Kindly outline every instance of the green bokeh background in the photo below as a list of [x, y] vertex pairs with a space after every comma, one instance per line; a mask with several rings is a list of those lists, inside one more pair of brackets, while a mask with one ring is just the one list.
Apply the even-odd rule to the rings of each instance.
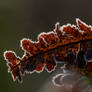
[[76, 24], [75, 21], [75, 17], [79, 18], [87, 23], [92, 25], [92, 0], [0, 0], [0, 92], [39, 92], [39, 90], [49, 77], [52, 74], [50, 74], [45, 71], [39, 74], [33, 73], [35, 74], [30, 75], [26, 75], [24, 78], [24, 82], [21, 84], [16, 83], [18, 82], [13, 82], [13, 81], [10, 74], [7, 73], [7, 70], [6, 61], [4, 60], [3, 53], [6, 50], [11, 50], [15, 51], [18, 56], [22, 57], [23, 53], [23, 52], [20, 47], [20, 40], [23, 38], [29, 38], [33, 40], [37, 40], [37, 35], [41, 32], [47, 32], [52, 30], [55, 28], [54, 26], [56, 22], [60, 22], [60, 25], [66, 24], [70, 22], [72, 24]]

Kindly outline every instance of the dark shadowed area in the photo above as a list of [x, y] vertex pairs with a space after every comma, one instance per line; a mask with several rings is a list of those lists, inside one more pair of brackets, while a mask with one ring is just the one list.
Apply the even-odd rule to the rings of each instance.
[[[7, 70], [6, 61], [4, 60], [3, 53], [4, 51], [9, 50], [15, 51], [18, 56], [22, 57], [22, 56], [24, 52], [21, 50], [20, 45], [20, 40], [23, 38], [29, 38], [33, 40], [37, 40], [37, 35], [42, 32], [47, 32], [52, 30], [55, 28], [55, 24], [56, 22], [60, 22], [60, 25], [66, 24], [68, 23], [75, 24], [75, 18], [79, 18], [88, 24], [92, 25], [92, 0], [0, 0], [0, 92], [39, 92], [40, 88], [44, 86], [41, 85], [45, 84], [46, 81], [53, 72], [50, 74], [45, 71], [39, 74], [35, 73], [34, 74], [26, 75], [22, 84], [18, 84], [17, 82], [13, 82], [12, 78], [10, 74], [8, 74]], [[49, 91], [44, 91], [47, 92]], [[56, 91], [59, 92], [61, 91]], [[58, 66], [57, 68], [59, 68]]]

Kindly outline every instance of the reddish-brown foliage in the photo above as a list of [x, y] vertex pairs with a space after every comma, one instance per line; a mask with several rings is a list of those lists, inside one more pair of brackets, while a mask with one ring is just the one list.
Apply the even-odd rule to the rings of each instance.
[[[4, 56], [9, 68], [9, 72], [11, 73], [14, 80], [18, 79], [20, 82], [22, 81], [21, 76], [24, 75], [25, 72], [30, 72], [32, 73], [36, 71], [36, 72], [40, 72], [43, 71], [44, 67], [45, 67], [48, 72], [50, 72], [54, 70], [56, 66], [56, 61], [63, 62], [61, 61], [65, 61], [66, 63], [70, 62], [71, 63], [75, 63], [72, 61], [68, 61], [68, 60], [72, 54], [75, 58], [77, 53], [79, 49], [79, 48], [83, 48], [83, 50], [86, 50], [88, 47], [89, 46], [84, 43], [91, 40], [92, 40], [92, 27], [87, 25], [80, 20], [81, 19], [76, 19], [77, 25], [77, 27], [74, 25], [69, 24], [61, 26], [60, 28], [59, 23], [57, 23], [55, 28], [54, 31], [53, 31], [46, 33], [42, 33], [38, 35], [38, 41], [36, 42], [29, 39], [22, 39], [21, 42], [21, 46], [24, 51], [25, 51], [23, 57], [21, 58], [17, 57], [15, 53], [11, 51], [8, 51], [4, 52]], [[74, 58], [70, 59], [73, 60], [74, 60]], [[71, 53], [70, 54], [70, 55], [67, 54]], [[80, 45], [81, 43], [81, 47]]]

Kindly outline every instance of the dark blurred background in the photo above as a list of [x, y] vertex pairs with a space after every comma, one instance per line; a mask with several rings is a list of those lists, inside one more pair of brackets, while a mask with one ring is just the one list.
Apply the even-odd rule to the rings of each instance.
[[7, 73], [7, 69], [6, 62], [3, 57], [3, 52], [6, 50], [11, 50], [15, 51], [18, 56], [22, 57], [23, 53], [23, 52], [20, 47], [20, 40], [23, 38], [29, 38], [33, 40], [37, 40], [37, 35], [41, 32], [47, 32], [52, 30], [55, 28], [55, 24], [56, 22], [60, 22], [60, 25], [67, 24], [67, 23], [76, 24], [75, 19], [75, 18], [79, 18], [88, 24], [92, 25], [92, 0], [1, 0], [0, 3], [0, 92], [39, 92], [39, 89], [44, 85], [46, 81], [50, 76], [50, 74], [45, 71], [39, 74], [33, 73], [35, 74], [30, 75], [26, 75], [24, 78], [24, 82], [21, 84], [16, 83], [18, 82], [13, 82], [13, 81], [10, 74]]

